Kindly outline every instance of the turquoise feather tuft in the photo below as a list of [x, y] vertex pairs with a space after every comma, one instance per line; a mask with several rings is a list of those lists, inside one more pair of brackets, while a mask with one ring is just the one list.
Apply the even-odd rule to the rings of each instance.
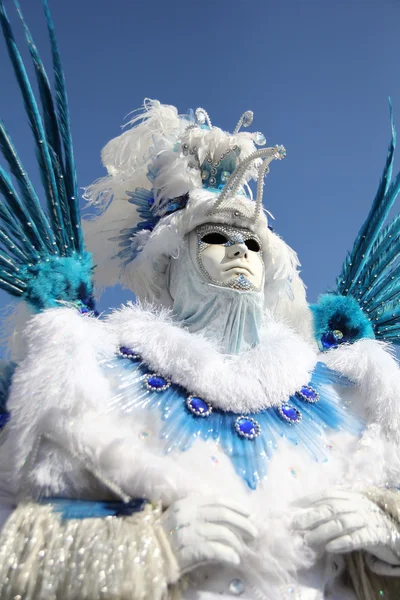
[[346, 296], [331, 293], [322, 295], [318, 300], [318, 303], [310, 306], [313, 316], [315, 336], [319, 345], [321, 350], [325, 349], [323, 342], [323, 336], [338, 331], [341, 333], [341, 337], [337, 340], [338, 344], [353, 342], [363, 338], [374, 338], [374, 331], [371, 322], [361, 309], [359, 304], [355, 299], [350, 296]]
[[23, 296], [30, 304], [41, 310], [58, 306], [62, 304], [79, 300], [85, 304], [93, 294], [92, 279], [93, 266], [90, 252], [85, 252], [79, 257], [50, 257], [44, 262], [25, 267], [22, 279], [27, 283], [27, 290]]

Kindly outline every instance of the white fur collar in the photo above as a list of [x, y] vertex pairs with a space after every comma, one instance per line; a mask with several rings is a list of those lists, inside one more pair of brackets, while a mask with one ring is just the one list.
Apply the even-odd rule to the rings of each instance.
[[145, 363], [152, 369], [171, 379], [175, 383], [179, 384], [192, 393], [196, 393], [220, 409], [246, 413], [255, 412], [271, 406], [276, 406], [293, 394], [303, 385], [307, 384], [316, 361], [316, 354], [312, 347], [286, 326], [271, 320], [266, 322], [262, 331], [260, 345], [238, 356], [230, 356], [222, 354], [204, 337], [198, 334], [190, 333], [178, 324], [172, 321], [169, 313], [165, 311], [156, 313], [133, 304], [128, 304], [108, 317], [107, 322], [119, 340], [119, 344], [132, 348], [142, 356]]

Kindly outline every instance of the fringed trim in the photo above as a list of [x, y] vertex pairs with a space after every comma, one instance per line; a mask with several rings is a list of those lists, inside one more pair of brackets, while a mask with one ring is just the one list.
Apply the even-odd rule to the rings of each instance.
[[8, 520], [0, 536], [0, 596], [2, 600], [12, 600], [18, 597], [27, 600], [103, 600], [111, 599], [130, 600], [178, 600], [180, 596], [178, 586], [171, 586], [178, 578], [178, 567], [163, 530], [155, 524], [161, 513], [161, 508], [148, 505], [142, 512], [126, 517], [115, 517], [62, 520], [52, 509], [50, 505], [27, 503], [19, 506]]

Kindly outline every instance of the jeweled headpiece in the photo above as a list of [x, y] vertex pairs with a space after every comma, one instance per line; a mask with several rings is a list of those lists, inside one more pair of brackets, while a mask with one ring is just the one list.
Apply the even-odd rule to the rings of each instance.
[[[86, 188], [85, 197], [92, 205], [99, 205], [107, 210], [86, 227], [91, 250], [99, 257], [96, 271], [98, 284], [110, 285], [118, 280], [118, 275], [111, 279], [110, 272], [120, 272], [120, 279], [142, 297], [146, 296], [145, 288], [152, 287], [151, 298], [161, 294], [165, 284], [163, 277], [170, 257], [176, 256], [184, 236], [203, 223], [214, 222], [250, 229], [266, 242], [268, 223], [262, 208], [264, 177], [272, 160], [285, 158], [284, 146], [264, 147], [266, 141], [263, 133], [244, 131], [252, 124], [253, 114], [250, 110], [242, 114], [231, 134], [213, 125], [207, 111], [202, 107], [181, 116], [175, 107], [161, 104], [157, 101], [146, 100], [142, 111], [131, 119], [125, 131], [106, 145], [102, 152], [102, 161], [109, 174]], [[258, 184], [255, 200], [249, 183], [252, 179]]]

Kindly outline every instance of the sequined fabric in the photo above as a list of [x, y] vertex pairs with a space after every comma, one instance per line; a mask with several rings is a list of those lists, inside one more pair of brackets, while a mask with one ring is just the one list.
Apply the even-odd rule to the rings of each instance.
[[28, 503], [19, 506], [8, 520], [0, 536], [0, 599], [5, 600], [155, 600], [179, 599], [179, 593], [175, 586], [169, 587], [168, 583], [177, 579], [177, 567], [161, 528], [155, 524], [161, 510], [148, 505], [142, 512], [128, 517], [115, 517], [63, 520], [52, 510], [51, 506]]

